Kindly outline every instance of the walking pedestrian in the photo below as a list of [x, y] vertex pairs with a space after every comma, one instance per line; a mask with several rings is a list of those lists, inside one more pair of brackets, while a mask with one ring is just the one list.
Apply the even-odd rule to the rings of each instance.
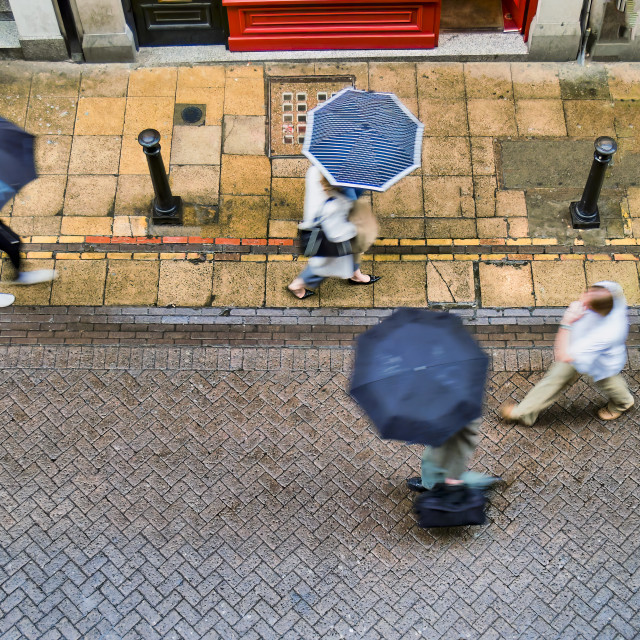
[[[43, 269], [39, 270], [27, 271], [22, 271], [22, 261], [20, 253], [22, 247], [20, 236], [4, 223], [0, 220], [0, 251], [4, 251], [8, 257], [15, 270], [15, 277], [10, 283], [14, 285], [30, 285], [50, 281], [54, 279], [56, 274], [55, 270]], [[16, 191], [8, 185], [0, 180], [0, 202], [5, 202], [16, 195]]]
[[420, 492], [433, 489], [437, 485], [441, 484], [452, 486], [464, 484], [470, 487], [484, 489], [499, 481], [499, 478], [468, 470], [468, 463], [478, 444], [480, 428], [482, 423], [482, 417], [473, 420], [438, 447], [426, 446], [423, 452], [421, 460], [421, 477], [407, 478], [407, 486], [410, 490]]
[[371, 285], [381, 277], [361, 273], [359, 262], [360, 254], [368, 248], [375, 238], [377, 227], [373, 216], [360, 215], [354, 218], [352, 214], [363, 210], [355, 204], [363, 190], [337, 187], [332, 186], [315, 166], [311, 166], [306, 173], [303, 221], [300, 225], [300, 229], [311, 229], [320, 222], [324, 233], [328, 240], [335, 243], [352, 241], [352, 247], [356, 253], [335, 257], [311, 257], [306, 268], [288, 285], [288, 289], [297, 299], [304, 299], [315, 294], [315, 289], [328, 277], [336, 277], [346, 279], [351, 285]]
[[598, 410], [597, 415], [603, 420], [615, 420], [634, 405], [634, 400], [620, 372], [626, 363], [626, 352], [625, 343], [628, 332], [627, 306], [621, 285], [610, 281], [601, 281], [592, 286], [576, 301], [572, 302], [564, 313], [555, 341], [554, 355], [555, 361], [541, 381], [536, 384], [519, 404], [509, 402], [502, 406], [501, 415], [505, 420], [518, 422], [531, 427], [536, 421], [540, 412], [551, 405], [562, 391], [578, 379], [582, 373], [590, 376], [609, 402]]

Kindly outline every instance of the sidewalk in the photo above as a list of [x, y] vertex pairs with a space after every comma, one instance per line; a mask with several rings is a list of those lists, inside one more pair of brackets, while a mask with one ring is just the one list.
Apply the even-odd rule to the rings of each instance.
[[[54, 283], [27, 288], [10, 286], [7, 262], [1, 290], [16, 294], [16, 304], [58, 305], [295, 306], [385, 307], [434, 304], [486, 307], [562, 307], [589, 283], [608, 277], [622, 282], [631, 304], [640, 305], [638, 246], [640, 236], [640, 64], [593, 65], [516, 63], [330, 62], [144, 68], [11, 62], [0, 67], [0, 113], [38, 135], [39, 177], [2, 210], [3, 219], [24, 236], [28, 268], [55, 266], [61, 276]], [[283, 131], [277, 108], [268, 123], [267, 103], [271, 94], [274, 106], [287, 85], [269, 83], [274, 77], [338, 76], [342, 84], [352, 75], [357, 89], [394, 91], [425, 124], [422, 168], [386, 193], [373, 195], [373, 208], [381, 223], [381, 238], [364, 261], [364, 270], [386, 277], [370, 288], [348, 288], [339, 281], [325, 283], [316, 297], [298, 303], [283, 288], [301, 267], [294, 244], [303, 198], [304, 158], [268, 158], [267, 124], [271, 124], [272, 148]], [[162, 151], [174, 192], [185, 200], [185, 226], [150, 228], [147, 217], [152, 193], [145, 158], [136, 137], [143, 128], [156, 128], [162, 135]], [[593, 141], [599, 134], [616, 136], [619, 146], [601, 198], [602, 229], [582, 233], [567, 227], [569, 201], [579, 199], [593, 156]], [[205, 113], [202, 127], [185, 125], [179, 114], [185, 105], [199, 105]]]

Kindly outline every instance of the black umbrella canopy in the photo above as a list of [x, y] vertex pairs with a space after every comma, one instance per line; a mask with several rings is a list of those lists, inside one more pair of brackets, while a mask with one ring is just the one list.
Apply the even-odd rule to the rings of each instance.
[[457, 317], [448, 313], [414, 309], [401, 309], [380, 324], [360, 336], [357, 346], [351, 393], [373, 421], [383, 438], [439, 446], [472, 420], [481, 416], [488, 359]]
[[0, 180], [17, 192], [18, 190], [37, 177], [34, 156], [34, 136], [30, 134], [4, 118], [0, 118]]

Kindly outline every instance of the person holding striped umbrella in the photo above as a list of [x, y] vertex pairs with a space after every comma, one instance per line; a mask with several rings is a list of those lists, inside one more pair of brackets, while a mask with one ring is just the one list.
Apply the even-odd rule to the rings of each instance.
[[377, 232], [377, 223], [361, 195], [365, 190], [384, 191], [420, 166], [423, 126], [394, 94], [367, 92], [348, 88], [339, 92], [327, 101], [309, 112], [306, 138], [302, 152], [313, 162], [306, 175], [303, 222], [299, 225], [303, 252], [310, 259], [307, 267], [287, 287], [296, 298], [303, 299], [314, 294], [315, 290], [326, 277], [339, 277], [354, 285], [372, 285], [379, 277], [361, 273], [358, 256], [374, 242]]

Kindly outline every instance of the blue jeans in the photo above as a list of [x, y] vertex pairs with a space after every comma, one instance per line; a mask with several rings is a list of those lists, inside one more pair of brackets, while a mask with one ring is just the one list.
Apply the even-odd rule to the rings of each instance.
[[[325, 276], [321, 276], [314, 273], [311, 267], [308, 264], [299, 276], [304, 282], [306, 287], [312, 289], [316, 289], [326, 278]], [[354, 262], [354, 272], [358, 270], [360, 264]]]

